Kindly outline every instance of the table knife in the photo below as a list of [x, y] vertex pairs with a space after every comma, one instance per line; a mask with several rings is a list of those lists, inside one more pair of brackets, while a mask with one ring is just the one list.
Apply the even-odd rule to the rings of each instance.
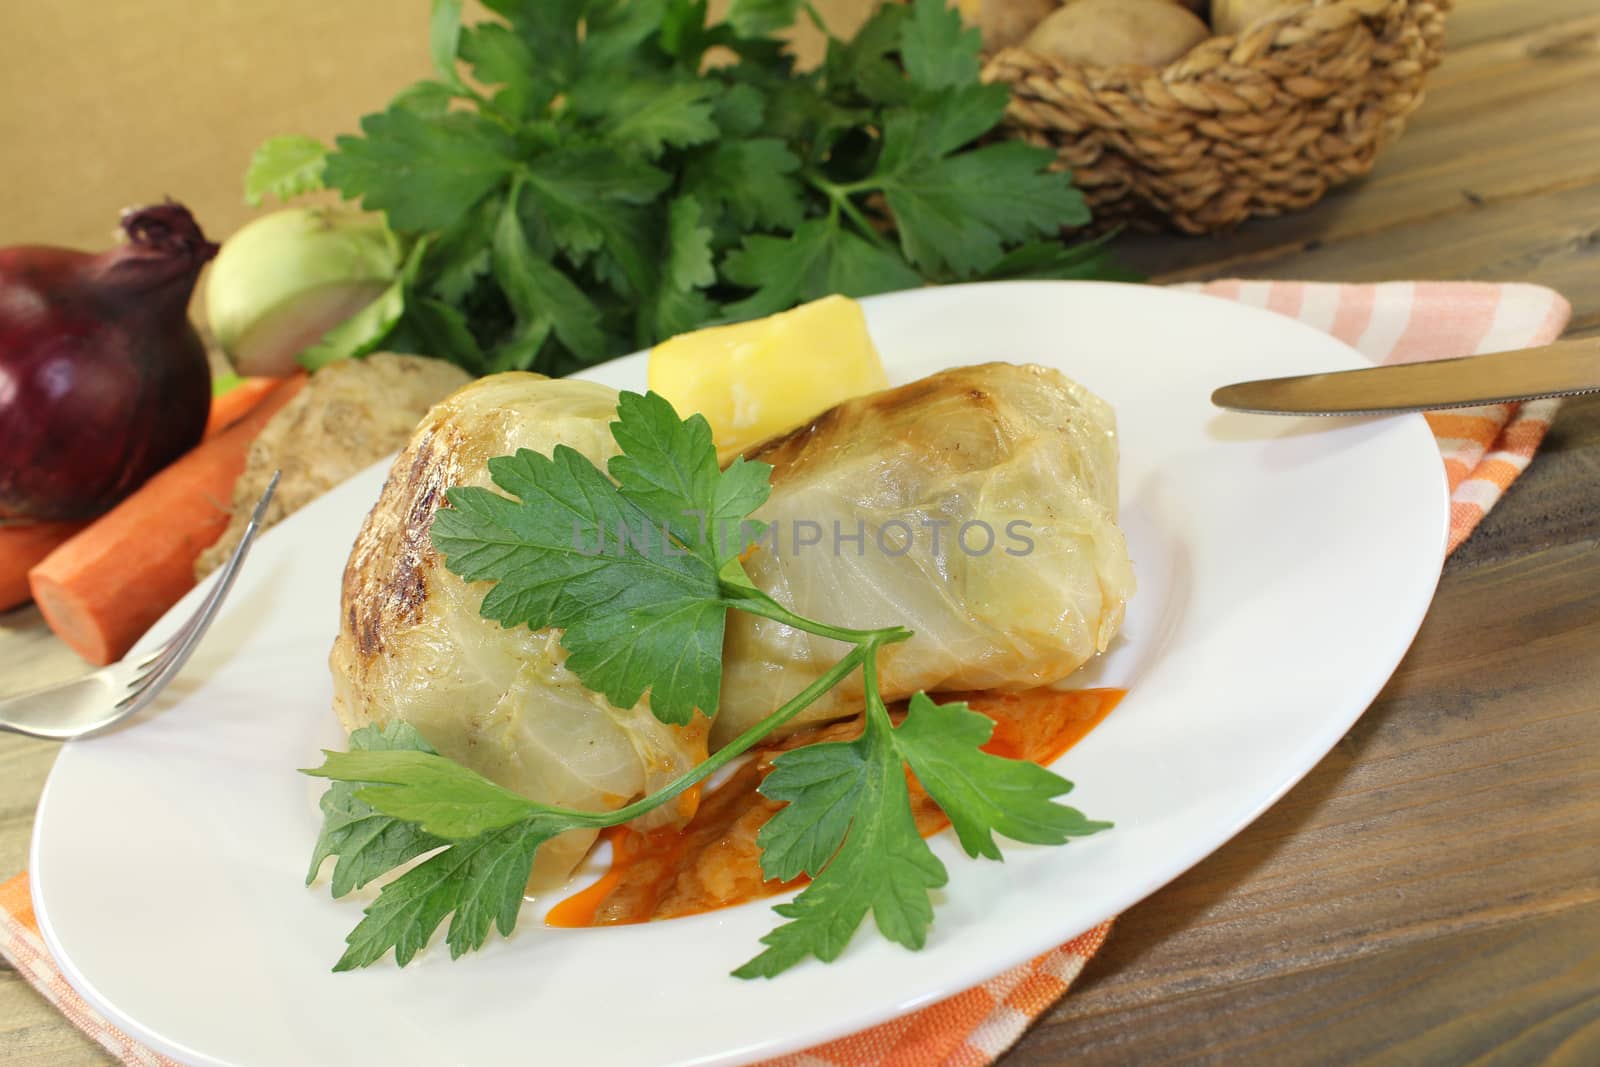
[[1600, 391], [1600, 337], [1558, 342], [1542, 347], [1483, 355], [1251, 381], [1224, 386], [1212, 393], [1212, 402], [1223, 408], [1259, 414], [1383, 414], [1502, 403]]

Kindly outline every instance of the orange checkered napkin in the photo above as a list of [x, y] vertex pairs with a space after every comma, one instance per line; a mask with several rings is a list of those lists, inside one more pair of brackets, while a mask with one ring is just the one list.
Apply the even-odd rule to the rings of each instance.
[[[1186, 287], [1297, 318], [1346, 341], [1375, 363], [1410, 362], [1530, 347], [1556, 340], [1570, 316], [1570, 305], [1556, 292], [1532, 285], [1411, 282], [1358, 285], [1230, 280]], [[914, 1013], [826, 1045], [766, 1062], [760, 1067], [981, 1067], [994, 1061], [1065, 992], [1110, 932], [1109, 922], [1011, 971]], [[1530, 461], [1557, 410], [1558, 400], [1433, 412], [1426, 416], [1439, 444], [1452, 494], [1450, 549], [1458, 547]], [[124, 1063], [141, 1067], [178, 1067], [171, 1061], [138, 1044], [91, 1009], [67, 983], [39, 939], [25, 873], [0, 886], [0, 953], [73, 1023]]]
[[[1402, 363], [1508, 351], [1551, 343], [1559, 337], [1571, 315], [1570, 303], [1552, 289], [1526, 284], [1438, 282], [1396, 282], [1368, 285], [1224, 280], [1185, 288], [1282, 313], [1332, 334], [1378, 364]], [[1439, 443], [1452, 495], [1450, 552], [1460, 545], [1530, 461], [1560, 406], [1559, 398], [1524, 403], [1453, 409], [1425, 415]]]

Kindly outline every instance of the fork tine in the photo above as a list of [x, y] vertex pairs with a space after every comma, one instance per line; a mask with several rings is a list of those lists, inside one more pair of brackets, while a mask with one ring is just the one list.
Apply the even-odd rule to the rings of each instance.
[[[58, 741], [87, 737], [102, 732], [146, 707], [180, 671], [208, 628], [232, 586], [248, 550], [261, 529], [265, 513], [280, 479], [276, 471], [255, 507], [238, 545], [193, 615], [157, 649], [136, 660], [128, 659], [72, 681], [0, 700], [0, 729]], [[124, 692], [122, 698], [110, 703], [108, 688]]]
[[141, 658], [137, 663], [133, 664], [134, 668], [141, 673], [154, 664], [164, 656], [172, 644], [170, 640]]
[[126, 693], [115, 705], [131, 712], [156, 695], [184, 665], [207, 630], [222, 602], [230, 591], [249, 549], [260, 530], [263, 517], [281, 477], [281, 471], [274, 473], [257, 504], [235, 550], [221, 570], [212, 588], [190, 619], [159, 649], [137, 665], [138, 674], [126, 685]]
[[171, 635], [159, 646], [131, 665], [141, 678], [148, 673], [150, 669], [169, 656], [170, 652], [193, 627], [196, 617], [204, 611], [216, 594], [216, 587], [213, 587], [196, 612], [190, 615], [181, 627]]
[[234, 573], [239, 569], [250, 542], [259, 530], [261, 521], [281, 478], [281, 471], [274, 471], [263, 494], [256, 504], [239, 544], [223, 567], [221, 575], [199, 607], [164, 643], [141, 658], [134, 666], [138, 674], [133, 684], [146, 677], [152, 667], [169, 656], [194, 627], [198, 621], [213, 609], [214, 603], [221, 600], [230, 589]]

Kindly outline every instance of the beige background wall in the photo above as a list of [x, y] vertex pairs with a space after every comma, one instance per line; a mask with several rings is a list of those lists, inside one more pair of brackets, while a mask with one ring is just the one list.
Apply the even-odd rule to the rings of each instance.
[[[426, 0], [0, 0], [0, 246], [42, 242], [95, 250], [110, 243], [121, 208], [170, 195], [188, 204], [212, 238], [222, 240], [254, 213], [241, 200], [241, 176], [256, 145], [273, 134], [303, 132], [325, 139], [355, 129], [360, 115], [381, 108], [398, 89], [429, 72]], [[870, 0], [824, 0], [818, 6], [842, 26], [857, 22]]]

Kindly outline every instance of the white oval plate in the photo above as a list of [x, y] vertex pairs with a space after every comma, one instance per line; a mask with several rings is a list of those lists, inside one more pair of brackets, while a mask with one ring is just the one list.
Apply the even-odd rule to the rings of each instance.
[[[64, 748], [39, 805], [32, 859], [35, 904], [48, 944], [74, 986], [128, 1033], [185, 1062], [224, 1065], [505, 1063], [732, 1064], [803, 1047], [885, 1020], [961, 990], [1071, 938], [1170, 881], [1246, 825], [1310, 769], [1367, 707], [1403, 655], [1429, 604], [1443, 560], [1448, 504], [1438, 452], [1422, 418], [1311, 420], [1222, 414], [1207, 402], [1212, 388], [1234, 380], [1362, 365], [1353, 350], [1293, 320], [1200, 295], [1142, 287], [1073, 283], [1014, 283], [911, 291], [866, 301], [870, 328], [896, 383], [952, 365], [999, 359], [1057, 366], [1113, 402], [1121, 419], [1123, 515], [1140, 582], [1117, 647], [1083, 673], [1082, 683], [1125, 686], [1131, 693], [1110, 718], [1057, 764], [1078, 785], [1071, 802], [1116, 829], [1062, 848], [1009, 847], [1005, 864], [967, 860], [944, 833], [933, 844], [952, 872], [925, 951], [908, 953], [865, 928], [835, 965], [806, 964], [773, 981], [729, 978], [776, 921], [767, 901], [683, 920], [604, 930], [552, 930], [529, 919], [513, 938], [455, 963], [438, 943], [402, 972], [387, 962], [356, 974], [329, 973], [363, 905], [300, 884], [317, 829], [317, 782], [294, 773], [343, 740], [331, 713], [326, 656], [336, 629], [339, 578], [348, 548], [384, 477], [376, 467], [330, 493], [264, 536], [193, 664], [152, 712], [115, 733]], [[642, 388], [645, 364], [636, 354], [588, 375], [616, 386]], [[198, 592], [173, 609], [172, 620], [186, 616]]]

